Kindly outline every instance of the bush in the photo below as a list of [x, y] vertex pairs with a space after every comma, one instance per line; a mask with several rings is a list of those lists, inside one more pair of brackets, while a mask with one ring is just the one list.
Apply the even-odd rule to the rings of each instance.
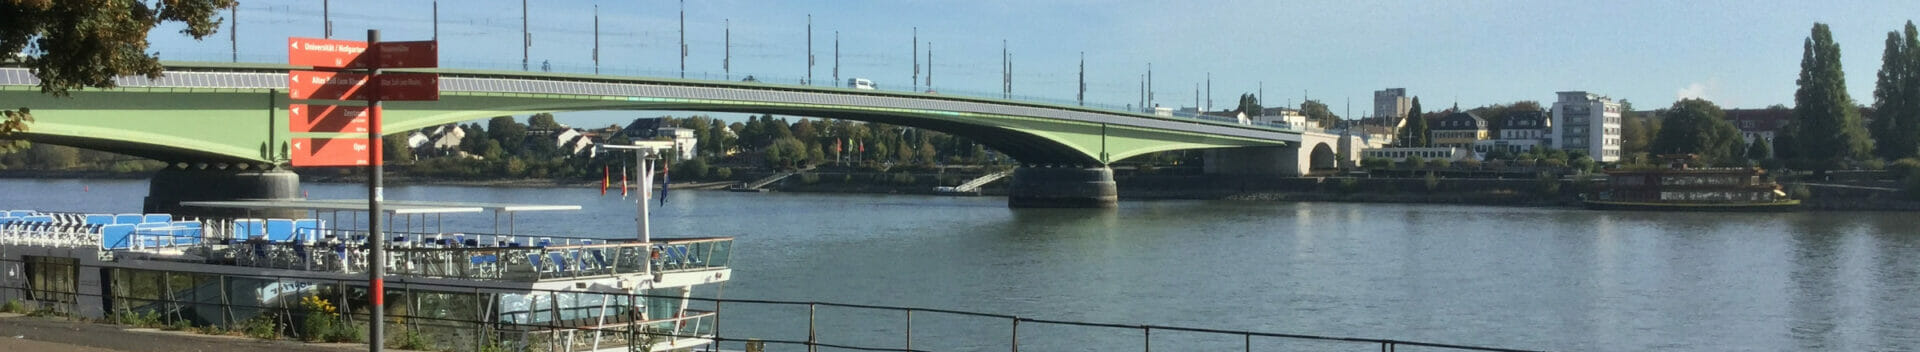
[[1376, 170], [1381, 169], [1387, 169], [1392, 167], [1393, 162], [1391, 159], [1376, 157], [1370, 157], [1362, 159], [1361, 164], [1363, 168]]
[[719, 167], [714, 172], [714, 176], [719, 179], [725, 180], [733, 178], [733, 170], [728, 167]]
[[820, 178], [818, 174], [814, 173], [803, 173], [799, 175], [800, 179], [803, 184], [813, 184], [818, 183]]
[[1447, 159], [1436, 159], [1426, 163], [1427, 168], [1431, 168], [1442, 169], [1451, 167], [1453, 163]]
[[1548, 196], [1556, 196], [1560, 193], [1561, 185], [1560, 178], [1553, 174], [1548, 172], [1539, 172], [1537, 178], [1537, 187], [1541, 195]]
[[1467, 159], [1459, 162], [1458, 165], [1461, 167], [1469, 169], [1477, 169], [1482, 166], [1482, 162], [1478, 160], [1472, 159]]
[[279, 326], [274, 315], [270, 314], [261, 314], [243, 323], [242, 331], [246, 336], [258, 339], [277, 339]]
[[1424, 167], [1424, 159], [1420, 157], [1416, 156], [1409, 156], [1404, 159], [1401, 166], [1404, 168], [1413, 169], [1419, 169]]
[[1912, 158], [1904, 158], [1896, 161], [1887, 167], [1888, 174], [1895, 180], [1905, 180], [1917, 174], [1920, 174], [1920, 159]]
[[701, 158], [694, 158], [683, 161], [672, 167], [675, 173], [685, 175], [686, 179], [697, 180], [707, 178], [709, 171], [709, 166], [705, 160]]
[[1424, 183], [1425, 187], [1428, 192], [1435, 192], [1439, 190], [1440, 182], [1438, 178], [1434, 172], [1428, 172], [1425, 177]]
[[7, 301], [4, 305], [0, 305], [0, 313], [8, 313], [23, 314], [27, 312], [23, 302], [17, 299]]
[[1887, 165], [1885, 161], [1878, 159], [1869, 159], [1862, 162], [1861, 166], [1867, 170], [1872, 170], [1877, 171], [1886, 169]]
[[413, 330], [402, 327], [399, 327], [393, 330], [398, 332], [389, 338], [386, 344], [388, 348], [402, 349], [407, 350], [426, 350], [432, 347], [427, 337]]
[[1342, 178], [1337, 181], [1337, 189], [1340, 193], [1347, 194], [1356, 193], [1359, 189], [1359, 180], [1352, 178]]
[[1586, 156], [1582, 156], [1574, 159], [1568, 164], [1575, 170], [1582, 173], [1593, 171], [1596, 163], [1592, 158]]

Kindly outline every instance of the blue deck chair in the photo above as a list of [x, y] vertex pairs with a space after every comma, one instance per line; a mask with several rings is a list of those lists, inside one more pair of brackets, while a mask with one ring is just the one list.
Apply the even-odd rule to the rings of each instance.
[[114, 224], [138, 224], [143, 222], [143, 214], [119, 214], [115, 216]]
[[12, 217], [24, 217], [32, 215], [36, 212], [35, 211], [29, 210], [11, 210], [6, 213], [7, 216]]
[[5, 224], [15, 222], [21, 219], [17, 217], [5, 216], [0, 216], [0, 224]]
[[37, 224], [51, 224], [53, 221], [53, 217], [49, 215], [34, 215], [30, 216], [26, 216], [22, 217], [20, 221], [28, 223]]
[[85, 214], [85, 224], [92, 225], [101, 225], [114, 224], [115, 222], [114, 215], [110, 214]]
[[172, 218], [170, 214], [145, 214], [141, 222], [144, 223], [162, 223], [171, 222]]
[[530, 264], [536, 273], [543, 272], [548, 272], [547, 268], [541, 263], [542, 259], [540, 254], [536, 253], [528, 253], [526, 255]]
[[102, 235], [102, 249], [126, 249], [132, 246], [130, 239], [136, 225], [130, 224], [115, 224], [102, 226], [100, 230]]
[[557, 273], [566, 273], [570, 270], [564, 254], [560, 252], [551, 252], [547, 254], [553, 262]]
[[589, 249], [590, 256], [598, 267], [597, 269], [606, 269], [611, 268], [611, 265], [606, 258], [601, 248]]
[[538, 243], [538, 247], [546, 247], [551, 246], [552, 242], [551, 238], [544, 237], [539, 239]]
[[293, 240], [294, 234], [294, 221], [290, 219], [266, 219], [264, 228], [266, 237], [269, 241], [280, 242], [289, 241]]

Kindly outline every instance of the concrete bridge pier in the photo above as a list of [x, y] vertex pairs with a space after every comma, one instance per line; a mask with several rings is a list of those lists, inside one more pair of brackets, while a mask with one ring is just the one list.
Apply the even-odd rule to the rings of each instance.
[[299, 176], [293, 172], [279, 169], [270, 170], [206, 167], [192, 165], [186, 168], [170, 167], [155, 173], [150, 180], [149, 193], [144, 202], [143, 211], [150, 213], [170, 213], [177, 217], [269, 217], [294, 218], [307, 216], [304, 211], [254, 211], [250, 213], [232, 209], [211, 209], [179, 206], [179, 202], [188, 201], [283, 199], [289, 200], [301, 198], [298, 192]]
[[1062, 167], [1045, 167], [1023, 166], [1015, 169], [1009, 181], [1008, 206], [1012, 208], [1116, 208], [1118, 199], [1117, 189], [1112, 170], [1104, 166], [1091, 168], [1074, 166]]

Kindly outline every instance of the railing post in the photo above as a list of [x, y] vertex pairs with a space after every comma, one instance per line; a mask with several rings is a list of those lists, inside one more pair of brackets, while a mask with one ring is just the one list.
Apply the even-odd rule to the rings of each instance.
[[1251, 334], [1243, 334], [1244, 342], [1244, 347], [1246, 352], [1251, 352]]
[[1019, 350], [1018, 329], [1020, 320], [1016, 317], [1012, 318], [1011, 351], [1014, 352], [1018, 352]]
[[905, 350], [912, 350], [912, 334], [913, 310], [910, 308], [906, 310], [906, 329], [905, 333], [906, 337], [906, 343]]
[[1149, 352], [1151, 351], [1151, 326], [1143, 326], [1143, 347], [1144, 351]]
[[807, 343], [809, 352], [813, 352], [817, 351], [817, 340], [815, 318], [817, 307], [817, 303], [809, 303], [808, 330], [808, 338]]

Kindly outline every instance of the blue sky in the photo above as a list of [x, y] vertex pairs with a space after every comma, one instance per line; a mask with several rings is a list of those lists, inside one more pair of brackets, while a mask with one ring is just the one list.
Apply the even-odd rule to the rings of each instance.
[[[1015, 94], [1073, 100], [1079, 55], [1085, 51], [1090, 103], [1129, 104], [1137, 102], [1140, 79], [1152, 62], [1157, 102], [1163, 106], [1193, 106], [1195, 86], [1211, 75], [1214, 106], [1223, 107], [1264, 84], [1266, 106], [1298, 104], [1304, 96], [1327, 102], [1338, 115], [1357, 116], [1370, 111], [1372, 90], [1404, 86], [1430, 110], [1454, 104], [1467, 107], [1524, 100], [1550, 101], [1555, 91], [1584, 90], [1630, 100], [1640, 109], [1664, 107], [1680, 97], [1704, 97], [1732, 109], [1791, 103], [1802, 43], [1814, 21], [1830, 24], [1840, 45], [1853, 99], [1868, 104], [1886, 33], [1920, 15], [1920, 2], [1904, 1], [1183, 1], [1007, 0], [929, 1], [912, 0], [770, 1], [710, 0], [686, 2], [687, 69], [689, 77], [717, 77], [722, 71], [723, 30], [731, 21], [733, 73], [789, 81], [805, 76], [807, 14], [812, 14], [816, 82], [832, 80], [834, 33], [839, 31], [841, 76], [869, 78], [885, 88], [908, 86], [913, 61], [912, 30], [918, 26], [921, 56], [933, 42], [935, 86], [942, 91], [999, 92], [1002, 39], [1013, 54]], [[556, 71], [592, 71], [592, 13], [599, 4], [603, 72], [677, 76], [678, 1], [531, 1], [532, 66], [549, 60]], [[450, 67], [519, 69], [520, 0], [444, 0], [440, 4], [442, 63]], [[321, 0], [243, 2], [238, 12], [241, 61], [284, 61], [287, 36], [320, 37]], [[429, 39], [432, 34], [430, 0], [331, 0], [336, 38], [363, 38], [366, 28], [379, 28], [387, 40]], [[198, 43], [177, 33], [178, 27], [163, 27], [152, 34], [153, 50], [168, 60], [227, 60], [231, 54], [225, 31]], [[661, 114], [650, 111], [561, 114], [563, 123], [590, 126]]]

